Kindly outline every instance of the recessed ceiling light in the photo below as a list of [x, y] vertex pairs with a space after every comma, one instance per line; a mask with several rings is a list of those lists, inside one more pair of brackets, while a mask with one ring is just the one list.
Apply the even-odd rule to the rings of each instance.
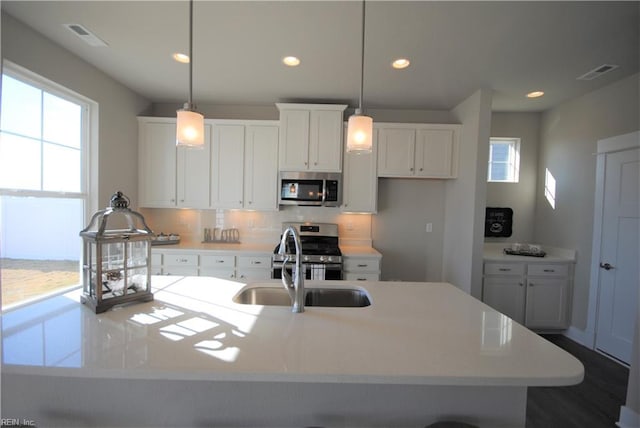
[[283, 58], [282, 61], [285, 65], [292, 67], [298, 66], [300, 63], [301, 62], [300, 59], [294, 56], [287, 56]]
[[392, 67], [395, 69], [402, 69], [406, 68], [410, 65], [410, 61], [408, 59], [404, 58], [400, 58], [395, 60], [392, 62]]
[[185, 54], [179, 53], [174, 53], [172, 56], [175, 61], [182, 63], [189, 63], [190, 61], [189, 56]]
[[542, 91], [535, 91], [531, 92], [526, 95], [528, 99], [529, 98], [536, 98], [540, 97], [544, 95], [544, 92]]

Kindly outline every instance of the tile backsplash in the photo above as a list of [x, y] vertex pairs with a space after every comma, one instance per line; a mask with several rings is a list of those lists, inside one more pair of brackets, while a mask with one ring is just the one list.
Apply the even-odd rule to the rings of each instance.
[[296, 207], [284, 207], [279, 211], [270, 212], [256, 211], [175, 209], [141, 208], [138, 210], [143, 214], [148, 225], [155, 233], [176, 233], [180, 235], [182, 242], [201, 242], [204, 238], [204, 228], [237, 228], [240, 232], [240, 241], [244, 243], [276, 243], [280, 237], [282, 223], [290, 221], [299, 222], [309, 221], [314, 222], [335, 223], [339, 225], [339, 236], [343, 245], [371, 245], [371, 214], [343, 214], [339, 208]]

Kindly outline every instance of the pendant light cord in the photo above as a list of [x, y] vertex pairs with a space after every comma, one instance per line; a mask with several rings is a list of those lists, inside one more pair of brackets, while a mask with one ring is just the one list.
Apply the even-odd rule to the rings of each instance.
[[362, 26], [361, 49], [361, 63], [360, 84], [359, 105], [358, 110], [359, 114], [362, 114], [363, 92], [364, 67], [365, 40], [365, 0], [362, 0]]
[[193, 73], [193, 53], [192, 55], [193, 47], [193, 0], [190, 0], [189, 9], [189, 90], [188, 99], [189, 109], [193, 109], [192, 91], [193, 89], [192, 77]]

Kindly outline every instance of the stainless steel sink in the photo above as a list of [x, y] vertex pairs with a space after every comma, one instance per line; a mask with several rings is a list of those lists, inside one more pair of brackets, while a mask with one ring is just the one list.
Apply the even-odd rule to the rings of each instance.
[[[307, 288], [305, 291], [305, 306], [314, 307], [363, 307], [370, 306], [371, 302], [367, 293], [361, 289], [351, 288], [347, 289], [341, 288]], [[250, 287], [242, 290], [232, 299], [235, 303], [256, 305], [279, 306], [291, 306], [291, 300], [286, 290], [282, 287]]]

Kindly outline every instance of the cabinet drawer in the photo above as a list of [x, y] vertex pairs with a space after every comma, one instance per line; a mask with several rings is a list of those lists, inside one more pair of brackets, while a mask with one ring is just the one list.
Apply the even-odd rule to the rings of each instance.
[[221, 268], [223, 267], [230, 268], [234, 267], [235, 263], [235, 256], [229, 256], [207, 255], [203, 255], [201, 258], [201, 267], [210, 267]]
[[484, 268], [484, 273], [487, 275], [524, 275], [525, 271], [525, 264], [519, 263], [485, 263]]
[[559, 276], [564, 277], [568, 276], [569, 270], [569, 266], [566, 264], [539, 264], [529, 264], [527, 272], [528, 275], [543, 276]]
[[163, 254], [164, 266], [191, 266], [197, 268], [198, 264], [198, 254]]
[[375, 273], [359, 272], [344, 272], [344, 280], [351, 281], [379, 281], [379, 274]]
[[237, 262], [238, 267], [245, 268], [270, 268], [271, 264], [271, 256], [239, 256]]
[[345, 271], [352, 272], [379, 272], [380, 268], [380, 260], [371, 258], [345, 258], [343, 267]]

